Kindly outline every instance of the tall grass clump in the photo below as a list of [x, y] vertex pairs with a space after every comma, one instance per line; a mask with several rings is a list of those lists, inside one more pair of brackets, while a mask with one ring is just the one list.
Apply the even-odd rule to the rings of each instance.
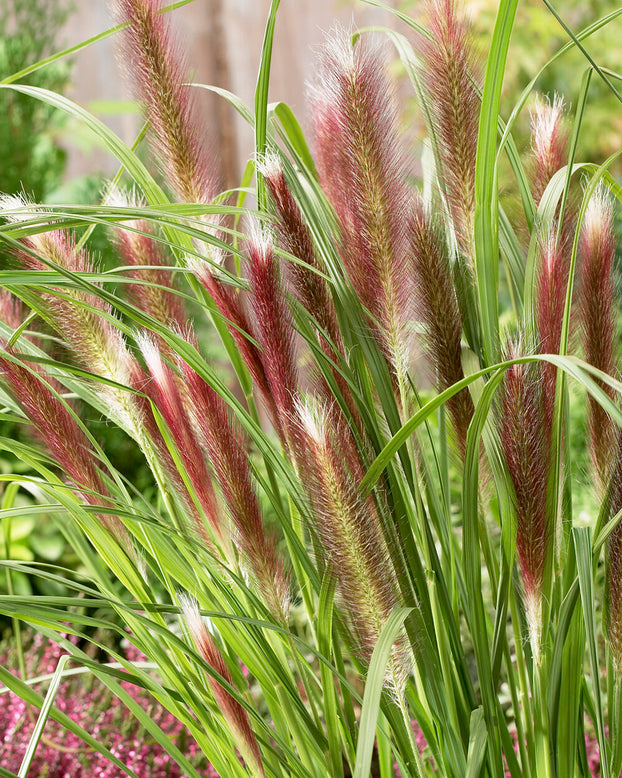
[[[618, 11], [571, 35], [554, 60], [576, 47], [585, 54], [585, 77], [571, 96], [537, 95], [537, 79], [526, 86], [516, 106], [503, 101], [503, 77], [518, 0], [501, 1], [484, 60], [477, 55], [467, 18], [451, 0], [428, 0], [416, 22], [399, 13], [403, 30], [334, 30], [326, 37], [308, 93], [308, 137], [288, 105], [267, 100], [278, 0], [270, 6], [253, 110], [226, 93], [255, 135], [255, 153], [239, 190], [223, 192], [212, 173], [214, 150], [199, 121], [182, 50], [158, 0], [113, 1], [122, 63], [146, 112], [146, 126], [131, 149], [84, 109], [59, 94], [6, 78], [0, 86], [84, 121], [118, 160], [119, 171], [96, 207], [54, 206], [8, 195], [1, 198], [0, 236], [13, 264], [0, 272], [0, 385], [3, 419], [24, 428], [19, 438], [0, 437], [0, 450], [15, 468], [0, 475], [4, 575], [8, 594], [0, 596], [0, 613], [12, 622], [16, 661], [0, 668], [0, 701], [16, 694], [28, 708], [31, 729], [22, 754], [0, 765], [0, 775], [23, 778], [50, 743], [50, 718], [121, 774], [143, 776], [101, 727], [85, 728], [56, 697], [69, 675], [85, 676], [116, 698], [178, 775], [271, 778], [417, 777], [564, 778], [619, 775], [622, 768], [622, 449], [618, 343], [616, 153], [601, 164], [576, 159], [593, 83], [600, 81], [618, 98], [618, 76], [588, 53], [590, 35], [618, 18]], [[31, 517], [52, 515], [77, 561], [74, 567], [23, 562], [9, 555], [12, 522], [22, 513], [21, 494], [31, 496]], [[413, 88], [427, 133], [421, 166], [402, 135], [386, 40], [398, 53]], [[115, 464], [114, 445], [101, 446], [97, 432], [102, 419], [150, 470], [151, 484], [141, 489]], [[57, 645], [55, 664], [37, 679], [22, 647], [26, 627]], [[64, 594], [18, 595], [12, 583], [18, 572], [63, 587]], [[102, 224], [110, 235], [110, 256], [93, 256], [90, 235]], [[518, 116], [531, 110], [531, 139], [515, 136]]]

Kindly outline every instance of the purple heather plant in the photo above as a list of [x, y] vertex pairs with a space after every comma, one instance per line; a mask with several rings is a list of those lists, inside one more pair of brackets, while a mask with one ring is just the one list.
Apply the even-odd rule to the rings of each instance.
[[[95, 737], [140, 778], [181, 778], [184, 774], [158, 743], [154, 742], [116, 697], [89, 675], [66, 679], [62, 684], [55, 699], [55, 707]], [[120, 778], [120, 769], [86, 745], [80, 738], [49, 719], [29, 772], [39, 778]], [[36, 711], [11, 692], [0, 693], [0, 767], [18, 772], [36, 720]], [[161, 707], [143, 690], [128, 682], [122, 682], [123, 687], [153, 720], [184, 752], [187, 758], [208, 778], [218, 778], [216, 771], [206, 763], [196, 743], [176, 718]], [[64, 651], [57, 644], [49, 642], [39, 634], [35, 634], [25, 656], [25, 665], [28, 678], [53, 674]], [[5, 644], [0, 655], [0, 664], [8, 668], [16, 664], [15, 648]], [[125, 657], [131, 662], [143, 662], [147, 659], [131, 645], [124, 650]], [[40, 693], [45, 694], [45, 681], [35, 687]]]

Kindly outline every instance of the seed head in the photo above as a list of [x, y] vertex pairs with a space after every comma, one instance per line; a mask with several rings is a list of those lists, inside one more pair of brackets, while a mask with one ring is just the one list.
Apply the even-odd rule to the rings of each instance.
[[219, 278], [206, 261], [193, 259], [188, 262], [188, 267], [209, 293], [219, 312], [228, 323], [229, 331], [237, 346], [268, 413], [271, 422], [279, 434], [279, 438], [284, 439], [275, 399], [272, 394], [260, 350], [251, 338], [254, 331], [244, 305], [241, 292]]
[[[32, 425], [34, 431], [53, 459], [74, 483], [76, 492], [82, 501], [92, 506], [112, 507], [113, 503], [105, 484], [92, 446], [69, 405], [57, 396], [41, 370], [34, 365], [28, 367], [17, 359], [4, 342], [0, 342], [0, 377]], [[107, 514], [103, 509], [98, 517], [114, 538], [127, 549], [132, 549], [132, 543], [123, 524], [116, 516]]]
[[[536, 286], [535, 313], [537, 331], [539, 339], [539, 353], [559, 354], [567, 286], [569, 277], [569, 268], [566, 255], [557, 239], [554, 225], [547, 234], [541, 237], [539, 244], [539, 262]], [[552, 424], [555, 395], [557, 368], [549, 362], [541, 366], [543, 381], [543, 398], [549, 431]]]
[[547, 98], [538, 97], [530, 112], [531, 120], [531, 128], [532, 148], [534, 159], [532, 180], [536, 205], [540, 202], [543, 193], [553, 175], [565, 164], [567, 156], [568, 133], [565, 120], [564, 103], [563, 98], [555, 94], [552, 102]]
[[[221, 712], [230, 728], [238, 749], [254, 778], [265, 778], [260, 749], [247, 712], [225, 687], [213, 676], [207, 675], [208, 681]], [[223, 658], [200, 613], [196, 600], [187, 595], [181, 594], [178, 597], [184, 620], [190, 636], [198, 652], [207, 664], [216, 671], [229, 686], [233, 686], [232, 676]]]
[[[221, 537], [222, 531], [218, 505], [212, 483], [212, 479], [197, 439], [194, 433], [194, 428], [187, 414], [173, 369], [163, 360], [156, 342], [147, 335], [139, 335], [137, 341], [152, 379], [145, 384], [144, 390], [153, 400], [164, 419], [172, 436], [192, 488], [192, 493], [217, 537]], [[197, 528], [201, 537], [205, 537], [204, 527], [200, 524]]]
[[292, 318], [282, 283], [279, 264], [274, 252], [272, 243], [266, 234], [255, 229], [246, 245], [247, 269], [251, 290], [249, 302], [254, 315], [253, 331], [261, 348], [261, 360], [271, 395], [275, 403], [284, 445], [290, 446], [292, 433], [289, 428], [295, 415], [295, 398], [298, 392], [298, 373], [295, 359], [294, 332]]
[[128, 63], [138, 96], [144, 103], [146, 112], [152, 127], [151, 139], [156, 156], [168, 178], [170, 184], [183, 201], [206, 203], [211, 201], [215, 190], [212, 174], [212, 166], [206, 151], [203, 131], [196, 118], [195, 107], [189, 89], [184, 85], [188, 69], [179, 45], [175, 41], [167, 19], [161, 12], [162, 4], [157, 0], [112, 0], [118, 21], [128, 22], [124, 42], [124, 62]]
[[[464, 378], [461, 359], [462, 319], [452, 275], [447, 244], [441, 227], [425, 210], [421, 201], [417, 200], [409, 217], [409, 230], [412, 249], [412, 258], [417, 297], [417, 312], [425, 327], [425, 345], [435, 372], [438, 390], [443, 391]], [[470, 395], [466, 389], [451, 398], [447, 405], [453, 421], [459, 453], [463, 458], [466, 445], [466, 435], [474, 410]]]
[[[614, 230], [612, 201], [604, 188], [598, 188], [589, 201], [581, 231], [578, 294], [578, 304], [585, 358], [588, 363], [611, 376], [615, 375], [615, 358], [617, 346], [614, 293], [613, 268], [616, 246]], [[598, 402], [590, 395], [588, 422], [590, 437], [590, 452], [602, 495], [610, 478], [611, 464], [615, 456], [617, 435], [616, 426]], [[615, 390], [598, 380], [599, 387], [615, 400]]]
[[420, 38], [420, 50], [423, 63], [422, 76], [426, 88], [441, 167], [439, 174], [447, 199], [457, 238], [463, 255], [472, 259], [474, 254], [475, 170], [480, 108], [480, 100], [477, 89], [476, 76], [479, 68], [471, 41], [469, 21], [457, 12], [455, 0], [427, 0], [426, 5], [430, 38]]
[[[115, 226], [116, 246], [123, 260], [134, 269], [130, 271], [130, 276], [143, 283], [128, 284], [126, 288], [133, 301], [140, 309], [160, 322], [179, 329], [185, 325], [187, 318], [184, 306], [171, 281], [171, 272], [164, 269], [169, 263], [160, 242], [155, 239], [152, 226], [144, 220], [137, 220]], [[139, 207], [144, 204], [138, 197], [118, 190], [108, 193], [106, 200], [108, 205], [117, 205], [123, 207]], [[159, 339], [160, 349], [169, 350], [164, 340]]]
[[187, 363], [180, 361], [179, 366], [188, 388], [187, 399], [191, 424], [197, 435], [199, 443], [208, 456], [235, 532], [236, 545], [240, 549], [243, 563], [256, 581], [272, 613], [282, 622], [286, 621], [290, 597], [288, 580], [278, 548], [278, 541], [273, 532], [265, 524], [248, 461], [248, 442], [235, 422], [225, 402]]
[[413, 297], [404, 214], [408, 210], [411, 194], [406, 182], [407, 171], [397, 127], [397, 120], [392, 87], [385, 74], [384, 56], [364, 37], [354, 47], [345, 31], [337, 30], [329, 39], [318, 67], [318, 76], [312, 92], [314, 131], [320, 181], [338, 217], [341, 236], [340, 251], [345, 269], [360, 300], [370, 314], [369, 326], [397, 377], [406, 378], [408, 351], [407, 323], [410, 319]]
[[[524, 591], [526, 612], [532, 648], [536, 662], [540, 654], [540, 638], [542, 630], [542, 603], [544, 575], [548, 559], [553, 549], [553, 528], [547, 516], [546, 500], [549, 464], [549, 437], [540, 372], [530, 363], [511, 366], [506, 372], [501, 391], [499, 424], [501, 443], [514, 488], [517, 526], [516, 546]], [[512, 359], [523, 355], [520, 343], [509, 343], [507, 358]]]
[[[385, 620], [398, 602], [398, 587], [377, 511], [373, 499], [362, 497], [359, 487], [363, 472], [351, 433], [334, 406], [323, 406], [311, 401], [298, 406], [297, 413], [301, 430], [298, 439], [303, 448], [299, 453], [299, 461], [305, 461], [302, 481], [310, 502], [323, 560], [335, 576], [344, 606], [349, 615], [362, 657], [368, 662]], [[394, 649], [386, 682], [398, 696], [411, 667], [405, 645], [399, 640]]]

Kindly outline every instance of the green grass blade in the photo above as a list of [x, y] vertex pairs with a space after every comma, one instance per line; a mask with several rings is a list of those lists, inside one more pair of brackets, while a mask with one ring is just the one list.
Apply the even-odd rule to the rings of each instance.
[[469, 742], [467, 756], [467, 771], [464, 778], [479, 778], [485, 761], [487, 736], [483, 709], [481, 707], [471, 711]]
[[380, 0], [362, 0], [365, 4], [383, 9], [393, 14], [413, 30], [426, 37], [429, 37], [429, 32], [425, 27], [419, 24], [413, 19], [387, 3], [383, 2]]
[[235, 94], [221, 87], [197, 83], [193, 83], [191, 86], [207, 90], [213, 92], [226, 100], [251, 127], [255, 127], [255, 117], [252, 112], [244, 102]]
[[285, 102], [278, 102], [273, 108], [274, 115], [278, 118], [285, 138], [289, 147], [295, 156], [301, 161], [308, 172], [317, 180], [318, 176], [313, 159], [301, 127], [295, 115], [290, 107]]
[[575, 527], [572, 531], [575, 550], [584, 623], [591, 669], [592, 682], [596, 719], [596, 728], [599, 747], [602, 778], [610, 778], [609, 766], [610, 754], [609, 746], [605, 733], [603, 706], [600, 684], [601, 680], [597, 642], [598, 638], [594, 610], [595, 600], [593, 588], [592, 551], [592, 540], [590, 528]]
[[69, 659], [69, 655], [62, 655], [59, 660], [55, 671], [52, 676], [50, 684], [44, 701], [23, 758], [18, 774], [18, 778], [27, 778], [29, 770], [37, 749], [52, 708], [53, 704], [63, 678], [63, 672], [66, 664]]
[[603, 81], [620, 102], [622, 102], [622, 96], [582, 44], [580, 39], [575, 35], [548, 0], [543, 0], [545, 5], [571, 39], [572, 42], [579, 50], [598, 74]]
[[355, 767], [353, 773], [353, 778], [369, 778], [372, 756], [381, 697], [387, 668], [392, 647], [407, 617], [413, 609], [407, 608], [402, 608], [391, 613], [383, 627], [373, 652], [369, 667], [366, 681], [360, 720]]
[[[326, 719], [326, 728], [329, 746], [329, 756], [327, 766], [332, 778], [344, 778], [341, 743], [339, 736], [339, 715], [334, 677], [326, 664], [322, 664], [320, 668], [324, 701], [324, 712]], [[331, 654], [331, 650], [333, 623], [333, 605], [336, 583], [334, 577], [327, 572], [322, 583], [317, 612], [318, 649], [329, 661]]]
[[506, 725], [500, 718], [499, 705], [493, 682], [488, 620], [482, 596], [481, 543], [478, 508], [479, 486], [479, 446], [486, 418], [496, 390], [502, 381], [504, 370], [498, 370], [485, 386], [468, 431], [463, 480], [463, 508], [464, 520], [463, 563], [467, 585], [468, 605], [467, 619], [473, 643], [478, 672], [480, 691], [488, 736], [488, 760], [492, 774], [501, 774], [501, 729]]
[[[273, 43], [277, 12], [281, 0], [272, 0], [270, 10], [263, 41], [261, 61], [255, 93], [255, 151], [256, 159], [262, 159], [266, 150], [268, 122], [268, 94]], [[258, 173], [257, 180], [257, 193], [259, 211], [265, 210], [266, 200], [265, 186], [262, 176]]]
[[489, 364], [496, 361], [499, 353], [498, 281], [498, 202], [496, 165], [498, 120], [507, 53], [518, 0], [501, 0], [489, 52], [482, 98], [477, 150], [475, 178], [475, 257], [477, 277], [477, 286], [485, 360]]

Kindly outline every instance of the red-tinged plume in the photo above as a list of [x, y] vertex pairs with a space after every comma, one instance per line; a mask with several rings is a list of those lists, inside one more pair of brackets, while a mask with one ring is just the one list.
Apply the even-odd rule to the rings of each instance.
[[[129, 275], [141, 283], [127, 285], [128, 294], [137, 307], [163, 324], [179, 329], [185, 326], [187, 317], [183, 303], [172, 281], [171, 271], [165, 268], [170, 265], [170, 259], [166, 255], [161, 243], [155, 237], [152, 225], [144, 220], [136, 220], [115, 225], [115, 235], [117, 248], [122, 258], [132, 269]], [[114, 189], [106, 198], [107, 205], [136, 208], [143, 204], [135, 197]], [[169, 350], [164, 340], [159, 338], [159, 346], [167, 351]]]
[[429, 101], [429, 106], [441, 168], [439, 172], [460, 248], [465, 257], [472, 259], [474, 255], [475, 169], [480, 109], [481, 105], [476, 83], [478, 64], [471, 41], [469, 21], [457, 12], [455, 0], [427, 0], [426, 5], [430, 38], [420, 38], [420, 51], [423, 64], [422, 75]]
[[[298, 460], [304, 464], [302, 484], [307, 493], [323, 559], [336, 578], [340, 595], [351, 622], [361, 656], [368, 662], [383, 625], [391, 611], [399, 605], [398, 587], [377, 511], [372, 498], [364, 498], [359, 489], [363, 472], [351, 432], [336, 407], [310, 403], [297, 409], [300, 427]], [[410, 670], [410, 662], [405, 645], [399, 640], [393, 651], [386, 682], [398, 697]]]
[[[547, 235], [541, 238], [538, 245], [539, 251], [536, 287], [535, 308], [536, 329], [539, 341], [538, 352], [555, 354], [559, 353], [567, 287], [569, 276], [569, 268], [566, 256], [557, 238], [554, 226]], [[550, 434], [554, 409], [557, 368], [549, 362], [541, 366], [543, 381], [543, 398], [548, 428]]]
[[[278, 156], [272, 154], [265, 157], [259, 168], [268, 186], [277, 213], [276, 230], [280, 247], [297, 258], [301, 262], [290, 262], [287, 267], [287, 275], [291, 289], [298, 300], [316, 321], [323, 332], [318, 335], [319, 345], [330, 360], [339, 362], [345, 360], [345, 351], [334, 305], [326, 280], [317, 272], [321, 267], [316, 255], [310, 230], [304, 220], [302, 213], [291, 192]], [[359, 415], [347, 383], [338, 370], [333, 370], [334, 379], [348, 407], [350, 414], [360, 428]]]
[[532, 185], [534, 200], [537, 206], [540, 202], [543, 193], [554, 174], [565, 165], [567, 157], [568, 131], [564, 113], [564, 103], [562, 98], [556, 94], [551, 102], [547, 99], [538, 97], [530, 112], [531, 122], [531, 138], [533, 158], [533, 164]]
[[253, 380], [254, 386], [258, 390], [266, 410], [275, 429], [279, 432], [279, 436], [283, 439], [281, 425], [275, 400], [272, 394], [262, 359], [261, 351], [250, 336], [253, 330], [242, 299], [241, 291], [219, 278], [206, 261], [193, 259], [188, 262], [189, 268], [207, 291], [214, 302], [218, 311], [228, 324], [229, 331]]
[[[531, 169], [532, 190], [536, 207], [540, 202], [544, 192], [554, 175], [565, 165], [567, 160], [569, 135], [564, 103], [561, 97], [554, 95], [552, 102], [539, 96], [531, 110], [531, 138], [533, 155]], [[568, 266], [574, 238], [577, 212], [577, 200], [575, 190], [571, 188], [565, 207], [564, 217], [559, 232], [558, 242], [560, 255], [564, 256]], [[556, 215], [559, 217], [559, 207]]]
[[240, 549], [244, 566], [256, 581], [272, 613], [282, 622], [286, 621], [289, 603], [289, 589], [288, 580], [278, 548], [278, 540], [270, 529], [265, 525], [250, 469], [247, 452], [248, 445], [225, 402], [187, 363], [180, 361], [180, 368], [187, 385], [187, 398], [192, 423], [201, 445], [207, 454], [235, 532], [236, 545]]
[[261, 348], [261, 358], [270, 391], [276, 407], [283, 444], [289, 447], [292, 443], [291, 424], [296, 415], [295, 401], [298, 391], [298, 373], [295, 357], [293, 321], [282, 283], [279, 264], [269, 237], [256, 230], [246, 244], [247, 271], [251, 289], [250, 304], [254, 315], [253, 332]]
[[34, 430], [54, 460], [72, 481], [81, 500], [90, 505], [104, 507], [98, 518], [114, 538], [127, 549], [131, 549], [132, 543], [126, 530], [119, 518], [105, 513], [105, 507], [112, 507], [112, 502], [97, 463], [97, 459], [90, 442], [67, 405], [57, 397], [42, 372], [35, 365], [27, 367], [18, 361], [7, 348], [5, 343], [0, 343], [0, 377], [33, 426]]
[[[266, 778], [258, 742], [252, 728], [248, 712], [214, 676], [207, 674], [207, 679], [221, 713], [230, 728], [237, 748], [253, 778]], [[230, 687], [234, 686], [232, 676], [222, 655], [207, 627], [201, 615], [196, 600], [186, 595], [180, 595], [179, 600], [182, 613], [189, 635], [199, 655]]]
[[[525, 598], [525, 607], [534, 659], [539, 662], [542, 628], [542, 605], [544, 574], [549, 557], [553, 550], [553, 528], [547, 517], [546, 502], [549, 461], [549, 437], [540, 372], [532, 363], [513, 365], [506, 372], [501, 389], [499, 422], [501, 443], [515, 492], [517, 529], [516, 545]], [[512, 359], [523, 355], [518, 344], [509, 344], [507, 358]]]
[[[132, 378], [140, 369], [136, 360], [127, 347], [124, 337], [114, 322], [114, 315], [110, 304], [96, 293], [73, 287], [41, 293], [47, 309], [47, 318], [85, 368], [95, 374], [125, 386], [130, 385]], [[15, 251], [16, 255], [25, 267], [34, 270], [48, 270], [50, 265], [75, 273], [93, 273], [95, 268], [85, 249], [78, 249], [70, 232], [66, 230], [53, 230], [22, 239], [23, 251]], [[141, 433], [141, 414], [130, 393], [99, 382], [96, 389], [113, 414], [118, 423], [139, 441]], [[42, 214], [40, 208], [17, 198], [3, 197], [0, 201], [0, 209], [9, 220], [16, 223]]]
[[[589, 201], [581, 231], [578, 294], [578, 305], [584, 352], [586, 361], [610, 376], [614, 375], [617, 344], [613, 270], [616, 248], [614, 225], [613, 204], [605, 189], [596, 190]], [[590, 395], [588, 420], [591, 458], [602, 494], [608, 483], [616, 448], [617, 433], [615, 424], [597, 401]], [[615, 399], [615, 390], [599, 380], [598, 385], [608, 394], [611, 399]]]
[[387, 78], [383, 54], [365, 37], [354, 46], [345, 31], [338, 31], [329, 39], [319, 64], [319, 73], [312, 93], [313, 115], [317, 162], [320, 181], [338, 217], [342, 240], [340, 249], [343, 262], [357, 295], [370, 314], [369, 324], [385, 356], [398, 378], [404, 379], [407, 371], [408, 345], [407, 328], [412, 306], [412, 291], [404, 213], [408, 210], [411, 194], [406, 182], [407, 172], [399, 134], [392, 86]]
[[[218, 505], [212, 484], [212, 480], [194, 431], [194, 426], [188, 416], [174, 371], [162, 358], [158, 347], [152, 338], [145, 335], [137, 339], [152, 380], [145, 383], [143, 390], [154, 402], [166, 422], [189, 480], [192, 494], [217, 538], [222, 538], [222, 531]], [[205, 537], [205, 528], [200, 524], [197, 529], [201, 537]]]
[[[435, 374], [438, 390], [443, 391], [464, 378], [461, 360], [462, 319], [452, 275], [448, 249], [442, 227], [432, 216], [426, 213], [422, 202], [418, 199], [410, 214], [409, 225], [413, 267], [416, 287], [418, 312], [425, 329], [425, 345]], [[450, 398], [447, 404], [453, 423], [458, 451], [463, 458], [466, 445], [466, 434], [475, 408], [467, 389]]]
[[[607, 636], [610, 644], [615, 669], [618, 676], [622, 678], [622, 522], [619, 522], [607, 539], [606, 552], [605, 609], [605, 620]], [[609, 502], [609, 520], [611, 521], [622, 508], [622, 433], [617, 429], [613, 466], [611, 470], [609, 488], [607, 498]]]
[[316, 271], [321, 269], [316, 255], [310, 230], [304, 221], [302, 213], [292, 194], [279, 159], [276, 155], [268, 155], [263, 160], [259, 168], [268, 186], [277, 214], [276, 229], [280, 248], [288, 252], [301, 261], [300, 263], [290, 263], [288, 271], [295, 296], [335, 343], [340, 343], [340, 337], [334, 307], [326, 282]]
[[196, 117], [195, 108], [189, 88], [185, 85], [188, 69], [179, 44], [175, 41], [167, 18], [162, 12], [162, 3], [157, 0], [111, 0], [119, 22], [128, 22], [124, 43], [124, 62], [129, 63], [138, 96], [143, 101], [152, 129], [150, 136], [156, 155], [162, 166], [170, 184], [183, 201], [206, 203], [211, 201], [215, 190], [211, 163], [206, 150], [204, 133]]

